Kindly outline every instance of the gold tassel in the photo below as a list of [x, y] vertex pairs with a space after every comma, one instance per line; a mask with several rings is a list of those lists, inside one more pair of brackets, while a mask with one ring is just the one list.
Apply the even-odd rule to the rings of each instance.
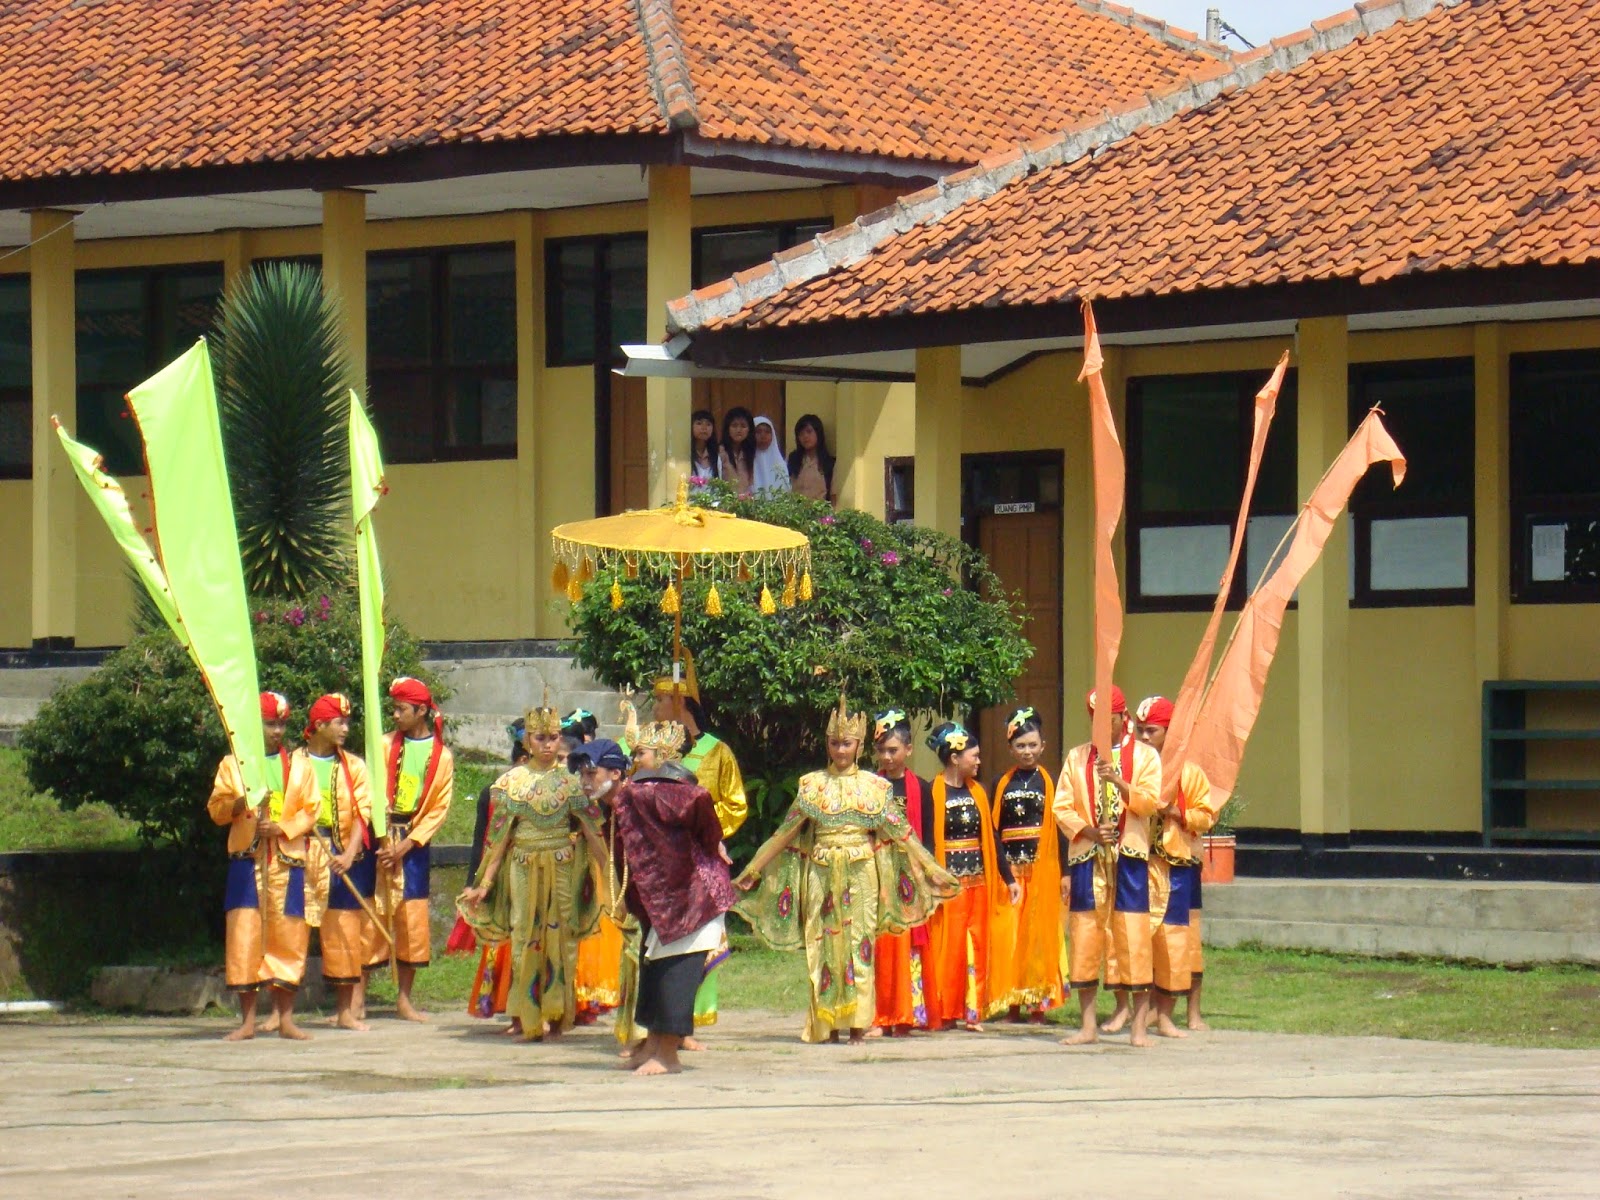
[[670, 581], [660, 603], [661, 612], [668, 615], [675, 615], [679, 613], [681, 608], [680, 598], [675, 583]]
[[781, 594], [781, 602], [784, 608], [793, 608], [796, 602], [796, 584], [792, 577], [786, 581]]
[[796, 572], [793, 564], [788, 564], [784, 570], [784, 581], [786, 585], [793, 585], [796, 581]]
[[567, 588], [567, 595], [569, 600], [573, 603], [577, 603], [582, 600], [583, 592], [583, 585], [578, 578], [573, 578], [568, 581]]
[[614, 579], [610, 589], [610, 594], [611, 606], [614, 611], [622, 609], [624, 602], [624, 597], [619, 581]]
[[771, 593], [768, 587], [764, 584], [760, 594], [759, 605], [760, 612], [764, 615], [774, 615], [777, 610]]
[[723, 616], [723, 607], [717, 587], [713, 584], [707, 594], [705, 604], [705, 614], [711, 617], [716, 618]]
[[814, 594], [812, 580], [808, 570], [801, 577], [799, 585], [799, 599], [804, 602], [808, 602], [812, 599]]
[[552, 589], [557, 592], [566, 592], [569, 580], [569, 573], [567, 565], [559, 560], [553, 569], [551, 579]]

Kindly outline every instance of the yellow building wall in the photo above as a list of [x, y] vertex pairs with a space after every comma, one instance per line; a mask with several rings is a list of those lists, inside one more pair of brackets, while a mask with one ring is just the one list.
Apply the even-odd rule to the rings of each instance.
[[31, 501], [32, 483], [26, 480], [0, 481], [0, 647], [25, 647], [31, 644]]
[[[80, 490], [76, 497], [77, 579], [76, 645], [83, 647], [103, 647], [124, 645], [132, 635], [134, 588], [126, 557], [118, 547], [89, 497]], [[142, 530], [151, 524], [146, 480], [142, 475], [120, 478], [132, 515]]]

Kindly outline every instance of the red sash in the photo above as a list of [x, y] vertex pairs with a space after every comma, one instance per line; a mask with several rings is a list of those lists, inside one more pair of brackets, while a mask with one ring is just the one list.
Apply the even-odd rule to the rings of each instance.
[[[396, 798], [399, 768], [402, 760], [405, 736], [397, 730], [393, 736], [388, 757], [385, 801], [387, 811], [394, 811], [393, 806]], [[442, 754], [443, 742], [443, 724], [441, 715], [436, 715], [433, 739], [434, 743], [417, 798], [419, 805], [431, 787]]]
[[920, 841], [923, 837], [921, 805], [920, 779], [912, 772], [908, 770], [904, 775], [905, 787], [905, 812], [908, 823]]

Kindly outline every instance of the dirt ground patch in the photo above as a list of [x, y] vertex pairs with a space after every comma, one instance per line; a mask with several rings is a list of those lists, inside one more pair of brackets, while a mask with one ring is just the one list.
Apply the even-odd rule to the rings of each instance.
[[684, 1076], [638, 1081], [615, 1069], [615, 1043], [606, 1027], [580, 1030], [560, 1045], [508, 1044], [484, 1024], [450, 1013], [421, 1028], [380, 1018], [365, 1036], [315, 1028], [315, 1042], [222, 1044], [225, 1021], [133, 1019], [0, 1023], [7, 1084], [0, 1096], [0, 1196], [125, 1197], [234, 1194], [428, 1195], [430, 1200], [492, 1195], [742, 1197], [1056, 1197], [1083, 1190], [1163, 1195], [1184, 1178], [1188, 1195], [1323, 1197], [1588, 1196], [1600, 1161], [1592, 1131], [1600, 1110], [1600, 1051], [1524, 1050], [1373, 1038], [1328, 1038], [1220, 1032], [1133, 1052], [1122, 1037], [1088, 1050], [1062, 1050], [1051, 1031], [1022, 1027], [852, 1047], [800, 1045], [797, 1017], [748, 1012], [726, 1014]]

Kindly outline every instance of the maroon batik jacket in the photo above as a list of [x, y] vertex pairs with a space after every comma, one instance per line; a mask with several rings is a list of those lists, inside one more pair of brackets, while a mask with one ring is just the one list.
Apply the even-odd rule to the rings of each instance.
[[640, 773], [618, 791], [612, 817], [616, 824], [618, 851], [626, 863], [629, 880], [626, 899], [629, 910], [665, 944], [686, 936], [733, 907], [736, 897], [727, 865], [720, 858], [721, 829], [710, 793], [693, 782], [684, 781], [664, 772]]

